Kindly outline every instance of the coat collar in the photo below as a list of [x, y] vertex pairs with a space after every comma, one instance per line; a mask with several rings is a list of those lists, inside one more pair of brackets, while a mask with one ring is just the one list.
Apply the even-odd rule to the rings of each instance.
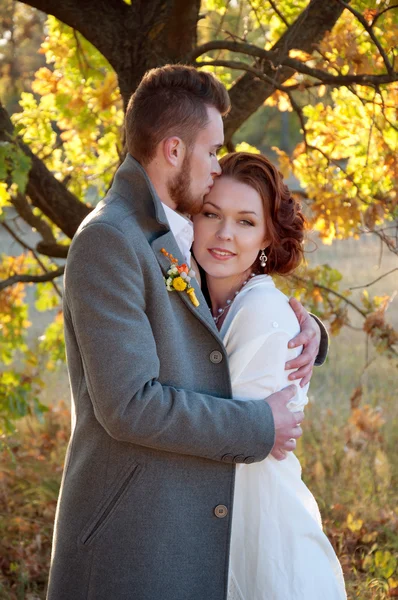
[[170, 227], [162, 204], [150, 179], [144, 168], [128, 153], [126, 158], [117, 171], [112, 186], [112, 190], [124, 198], [129, 202], [134, 202], [134, 209], [139, 212], [148, 213], [155, 217], [161, 229], [169, 231]]
[[[165, 277], [171, 265], [170, 260], [161, 251], [163, 247], [176, 258], [180, 264], [185, 262], [168, 222], [163, 206], [145, 170], [129, 153], [125, 160], [116, 173], [112, 187], [112, 190], [129, 202], [134, 204], [134, 210], [155, 218], [159, 230], [152, 233], [157, 234], [150, 237], [149, 242], [162, 271]], [[206, 301], [195, 278], [191, 280], [200, 306], [195, 307], [186, 293], [170, 292], [177, 294], [191, 312], [219, 339], [219, 334]]]

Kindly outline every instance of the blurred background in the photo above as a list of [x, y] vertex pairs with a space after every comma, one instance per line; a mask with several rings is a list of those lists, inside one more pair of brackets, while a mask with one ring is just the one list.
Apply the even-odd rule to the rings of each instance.
[[327, 364], [314, 370], [303, 435], [298, 450], [305, 480], [320, 505], [326, 531], [343, 565], [349, 598], [365, 600], [398, 597], [397, 408], [398, 359], [398, 247], [398, 5], [391, 0], [329, 0], [201, 0], [146, 0], [119, 0], [115, 2], [38, 0], [23, 2], [0, 0], [0, 600], [44, 600], [50, 557], [52, 529], [65, 452], [70, 433], [70, 399], [63, 340], [62, 275], [69, 244], [80, 222], [105, 194], [125, 153], [123, 135], [124, 109], [146, 69], [177, 61], [212, 71], [229, 89], [233, 109], [225, 121], [225, 149], [262, 152], [278, 164], [289, 186], [302, 201], [309, 223], [305, 265], [290, 278], [278, 279], [277, 285], [323, 319], [332, 336]]

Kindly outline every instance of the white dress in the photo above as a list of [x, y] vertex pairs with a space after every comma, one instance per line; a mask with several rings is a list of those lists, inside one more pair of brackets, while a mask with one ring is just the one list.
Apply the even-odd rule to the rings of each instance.
[[[290, 452], [284, 461], [278, 462], [271, 456], [258, 463], [237, 465], [235, 485], [230, 556], [230, 571], [228, 600], [346, 600], [346, 595], [341, 566], [329, 541], [323, 532], [320, 513], [315, 499], [301, 479], [301, 467], [296, 455]], [[292, 383], [287, 378], [289, 372], [284, 369], [285, 362], [297, 356], [302, 349], [288, 349], [287, 344], [299, 331], [299, 325], [285, 295], [276, 289], [271, 277], [262, 275], [252, 278], [235, 299], [220, 330], [228, 353], [234, 399], [262, 399]], [[289, 404], [290, 410], [301, 410], [307, 402], [307, 389], [297, 386], [297, 395]]]

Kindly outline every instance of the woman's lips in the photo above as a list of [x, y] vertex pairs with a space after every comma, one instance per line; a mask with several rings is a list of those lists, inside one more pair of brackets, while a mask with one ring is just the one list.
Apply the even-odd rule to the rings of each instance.
[[235, 257], [237, 255], [227, 250], [219, 248], [209, 248], [208, 251], [212, 257], [218, 260], [222, 261], [226, 261]]

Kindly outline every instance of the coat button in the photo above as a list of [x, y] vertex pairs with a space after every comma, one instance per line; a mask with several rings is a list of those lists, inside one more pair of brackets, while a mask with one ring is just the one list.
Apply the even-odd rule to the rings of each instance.
[[211, 352], [210, 356], [210, 360], [213, 364], [217, 364], [221, 362], [223, 359], [222, 353], [220, 351], [216, 350], [215, 350]]
[[245, 459], [245, 456], [243, 455], [238, 455], [234, 457], [233, 460], [234, 463], [243, 463]]
[[255, 460], [253, 456], [249, 456], [245, 458], [244, 461], [245, 464], [252, 464]]
[[223, 518], [227, 516], [228, 512], [228, 510], [226, 506], [224, 505], [217, 505], [214, 510], [214, 513], [217, 518]]
[[221, 461], [231, 463], [233, 462], [233, 458], [232, 454], [226, 454], [222, 456]]

